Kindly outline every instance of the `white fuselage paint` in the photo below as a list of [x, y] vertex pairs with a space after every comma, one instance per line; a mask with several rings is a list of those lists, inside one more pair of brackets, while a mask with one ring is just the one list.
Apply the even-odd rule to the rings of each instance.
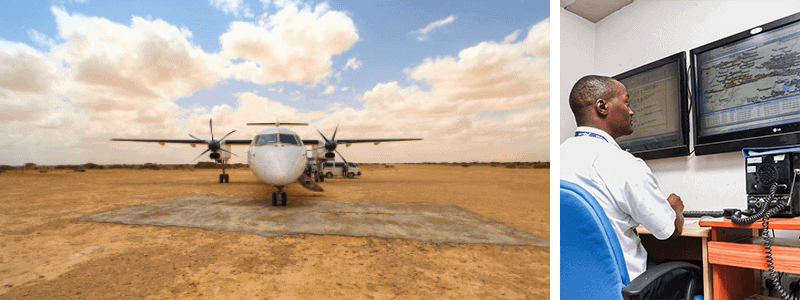
[[285, 186], [293, 182], [298, 179], [305, 169], [307, 163], [306, 154], [306, 150], [301, 140], [295, 145], [283, 143], [279, 143], [257, 146], [256, 138], [261, 135], [274, 133], [296, 135], [293, 131], [280, 127], [271, 127], [261, 131], [255, 136], [248, 150], [248, 162], [251, 170], [259, 179], [268, 184], [279, 187]]

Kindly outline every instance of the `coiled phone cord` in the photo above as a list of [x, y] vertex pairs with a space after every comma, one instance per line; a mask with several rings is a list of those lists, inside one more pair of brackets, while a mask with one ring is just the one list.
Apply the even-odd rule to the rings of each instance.
[[[776, 289], [780, 294], [782, 299], [789, 300], [800, 300], [800, 297], [788, 294], [783, 288], [780, 282], [778, 274], [774, 269], [771, 248], [771, 238], [769, 232], [769, 218], [774, 215], [783, 210], [787, 204], [782, 202], [777, 203], [775, 207], [768, 209], [774, 198], [779, 185], [776, 181], [770, 188], [770, 192], [761, 210], [754, 215], [743, 219], [741, 211], [737, 211], [731, 216], [731, 220], [737, 224], [750, 224], [762, 217], [762, 227], [763, 231], [762, 235], [765, 240], [765, 253], [771, 279]], [[795, 180], [800, 170], [795, 170], [791, 185], [789, 197], [791, 200]], [[783, 185], [784, 189], [787, 187]]]

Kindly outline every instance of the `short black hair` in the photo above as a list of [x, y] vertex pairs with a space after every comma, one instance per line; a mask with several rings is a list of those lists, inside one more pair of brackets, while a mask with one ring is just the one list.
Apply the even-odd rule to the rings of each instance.
[[613, 92], [616, 86], [614, 78], [600, 75], [587, 75], [578, 80], [572, 88], [569, 98], [569, 105], [579, 125], [583, 124], [582, 119], [583, 112], [586, 107], [594, 105], [595, 101], [600, 98], [607, 99]]

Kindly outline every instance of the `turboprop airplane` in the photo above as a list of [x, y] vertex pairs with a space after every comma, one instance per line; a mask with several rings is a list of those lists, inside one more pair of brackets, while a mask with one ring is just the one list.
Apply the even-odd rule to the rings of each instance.
[[[198, 144], [206, 144], [207, 148], [196, 160], [208, 152], [212, 152], [208, 157], [224, 166], [219, 178], [220, 183], [229, 183], [229, 174], [225, 174], [225, 168], [228, 161], [234, 153], [230, 151], [230, 145], [249, 145], [247, 156], [249, 166], [252, 172], [262, 181], [276, 187], [277, 191], [272, 193], [272, 205], [277, 207], [279, 199], [281, 207], [287, 205], [287, 197], [282, 188], [295, 181], [299, 181], [303, 187], [320, 192], [324, 190], [304, 173], [308, 163], [305, 145], [317, 145], [322, 142], [318, 140], [303, 140], [293, 131], [281, 126], [307, 126], [307, 123], [247, 123], [247, 125], [274, 125], [258, 132], [252, 139], [224, 139], [237, 130], [230, 132], [218, 140], [214, 139], [212, 122], [210, 119], [211, 140], [202, 140], [190, 134], [193, 139], [125, 139], [115, 138], [110, 141], [149, 142], [158, 143], [163, 146], [167, 143], [175, 143], [190, 144], [193, 148]], [[325, 142], [323, 148], [329, 151], [325, 156], [331, 159], [336, 156], [331, 151], [336, 151], [337, 144], [372, 143], [376, 145], [383, 142], [422, 140], [418, 138], [384, 139], [358, 139], [334, 140], [336, 132], [330, 141], [323, 135]]]

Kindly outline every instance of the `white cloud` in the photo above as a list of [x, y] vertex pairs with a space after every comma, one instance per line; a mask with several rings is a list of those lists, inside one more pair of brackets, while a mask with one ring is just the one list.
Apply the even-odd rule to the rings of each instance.
[[260, 26], [245, 22], [232, 22], [228, 31], [219, 36], [222, 47], [221, 54], [230, 59], [244, 59], [244, 62], [234, 65], [227, 69], [226, 76], [241, 80], [262, 84], [286, 81], [315, 85], [331, 74], [332, 56], [349, 50], [359, 38], [353, 21], [343, 12], [329, 10], [326, 4], [317, 5], [314, 10], [307, 8], [300, 8], [295, 4], [289, 3]]
[[252, 11], [248, 5], [244, 4], [243, 0], [210, 0], [210, 3], [213, 7], [222, 11], [226, 14], [230, 14], [237, 18], [241, 16], [245, 18], [250, 19], [254, 17], [254, 15]]
[[30, 39], [35, 43], [40, 46], [48, 48], [52, 47], [55, 43], [53, 39], [44, 34], [37, 31], [33, 29], [29, 29], [27, 32]]
[[336, 91], [336, 87], [332, 85], [328, 85], [324, 91], [323, 94], [328, 95], [334, 93]]
[[511, 43], [517, 40], [520, 30], [516, 30], [516, 31], [509, 35], [504, 38], [503, 43], [508, 44], [506, 43]]
[[349, 90], [349, 87], [343, 87], [339, 90], [344, 91], [345, 91]]
[[410, 78], [423, 82], [430, 87], [430, 92], [423, 92], [421, 88], [416, 86], [402, 87], [396, 82], [378, 84], [363, 96], [366, 106], [372, 109], [425, 115], [432, 114], [473, 114], [486, 111], [498, 111], [530, 107], [549, 101], [549, 53], [543, 50], [549, 48], [549, 20], [544, 20], [531, 28], [525, 40], [515, 43], [482, 42], [472, 47], [461, 50], [456, 57], [447, 57], [432, 59], [427, 59], [415, 67], [405, 69]]
[[344, 70], [348, 70], [346, 69], [351, 68], [354, 70], [358, 69], [361, 65], [362, 64], [361, 61], [359, 61], [354, 57], [349, 59], [348, 60], [344, 68]]
[[419, 34], [417, 41], [423, 41], [428, 39], [428, 34], [438, 28], [453, 22], [455, 19], [454, 15], [451, 15], [444, 19], [435, 21], [429, 24], [425, 27], [417, 30], [418, 31], [414, 31]]
[[49, 91], [57, 79], [57, 62], [47, 58], [45, 54], [38, 51], [24, 44], [11, 42], [0, 40], [0, 66], [4, 66], [0, 70], [0, 89], [5, 89], [20, 92], [40, 92]]
[[139, 17], [133, 17], [130, 26], [121, 25], [102, 18], [84, 16], [77, 14], [69, 15], [64, 9], [53, 7], [59, 31], [65, 42], [53, 48], [52, 53], [55, 57], [62, 59], [71, 66], [72, 79], [84, 86], [80, 88], [105, 92], [107, 96], [121, 97], [167, 98], [188, 96], [202, 88], [212, 89], [220, 79], [219, 73], [230, 61], [213, 54], [207, 54], [199, 47], [188, 41], [192, 32], [167, 23], [159, 19], [149, 21]]

